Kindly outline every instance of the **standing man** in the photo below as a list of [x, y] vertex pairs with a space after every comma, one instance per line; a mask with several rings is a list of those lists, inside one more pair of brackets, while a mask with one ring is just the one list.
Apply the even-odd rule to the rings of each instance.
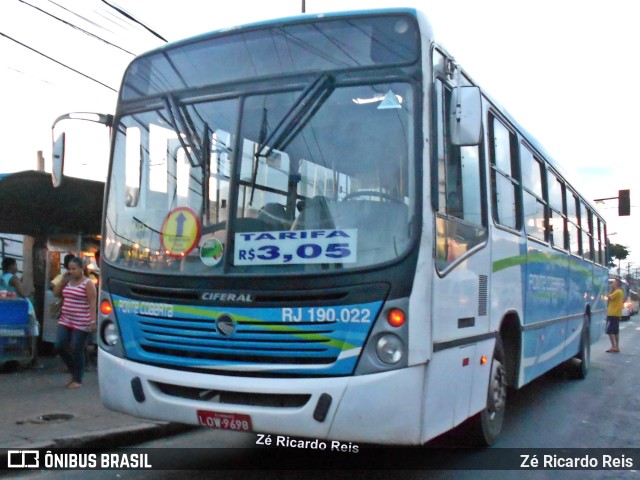
[[621, 281], [617, 278], [613, 280], [610, 294], [608, 300], [608, 312], [606, 328], [606, 332], [609, 336], [611, 343], [611, 348], [606, 352], [620, 352], [619, 347], [619, 323], [622, 312], [624, 300], [624, 294], [621, 288]]

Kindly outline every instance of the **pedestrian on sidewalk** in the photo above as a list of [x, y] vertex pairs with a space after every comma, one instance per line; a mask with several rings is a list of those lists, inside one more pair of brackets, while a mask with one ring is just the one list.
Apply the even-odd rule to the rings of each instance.
[[66, 387], [73, 389], [81, 388], [85, 365], [85, 350], [90, 334], [96, 330], [97, 302], [97, 293], [94, 285], [84, 273], [82, 258], [74, 257], [68, 262], [68, 270], [61, 282], [54, 287], [54, 294], [63, 298], [60, 318], [58, 322], [57, 335], [55, 346], [56, 351], [61, 357], [72, 376]]
[[608, 298], [608, 305], [606, 330], [611, 342], [611, 348], [606, 351], [616, 353], [620, 352], [619, 345], [619, 324], [622, 313], [624, 298], [624, 294], [621, 288], [621, 280], [616, 278], [612, 283], [611, 291]]

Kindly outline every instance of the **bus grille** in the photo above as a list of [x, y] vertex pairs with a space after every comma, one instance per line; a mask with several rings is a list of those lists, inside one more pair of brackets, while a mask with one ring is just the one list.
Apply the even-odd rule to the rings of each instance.
[[[237, 307], [222, 308], [209, 306], [154, 304], [150, 307], [131, 308], [132, 300], [115, 299], [116, 312], [127, 357], [144, 363], [202, 372], [244, 375], [252, 373], [264, 375], [347, 375], [352, 373], [376, 315], [381, 306], [381, 302], [335, 307], [333, 311], [337, 318], [309, 321], [300, 320], [309, 312], [308, 308], [288, 308], [286, 316], [283, 308]], [[366, 322], [345, 322], [346, 315], [355, 311], [360, 315], [367, 311]], [[325, 313], [331, 309], [323, 308]]]
[[331, 337], [336, 330], [325, 325], [304, 325], [294, 328], [283, 327], [281, 323], [266, 323], [260, 326], [238, 322], [237, 329], [232, 338], [225, 337], [216, 330], [216, 322], [195, 322], [184, 319], [163, 320], [146, 318], [140, 320], [139, 327], [142, 334], [139, 341], [141, 349], [150, 353], [194, 359], [220, 361], [280, 364], [329, 364], [335, 362], [339, 353], [330, 347]]

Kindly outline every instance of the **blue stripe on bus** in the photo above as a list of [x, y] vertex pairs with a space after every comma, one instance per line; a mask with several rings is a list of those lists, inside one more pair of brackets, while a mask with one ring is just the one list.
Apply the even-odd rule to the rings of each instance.
[[[493, 263], [494, 281], [498, 280], [500, 272], [512, 268], [519, 268], [522, 275], [523, 315], [522, 350], [523, 384], [529, 382], [578, 352], [585, 310], [588, 304], [593, 312], [602, 312], [606, 307], [607, 282], [608, 272], [600, 266], [563, 252], [553, 251], [530, 250], [525, 254], [498, 260]], [[599, 316], [591, 321], [592, 341], [601, 334], [601, 326], [593, 323], [602, 320]]]

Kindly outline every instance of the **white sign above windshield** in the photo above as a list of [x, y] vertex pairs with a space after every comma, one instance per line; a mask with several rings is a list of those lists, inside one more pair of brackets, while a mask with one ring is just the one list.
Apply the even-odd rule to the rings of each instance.
[[357, 261], [357, 230], [352, 229], [344, 230], [324, 230], [239, 233], [235, 237], [235, 265], [261, 265], [329, 263], [353, 263]]

